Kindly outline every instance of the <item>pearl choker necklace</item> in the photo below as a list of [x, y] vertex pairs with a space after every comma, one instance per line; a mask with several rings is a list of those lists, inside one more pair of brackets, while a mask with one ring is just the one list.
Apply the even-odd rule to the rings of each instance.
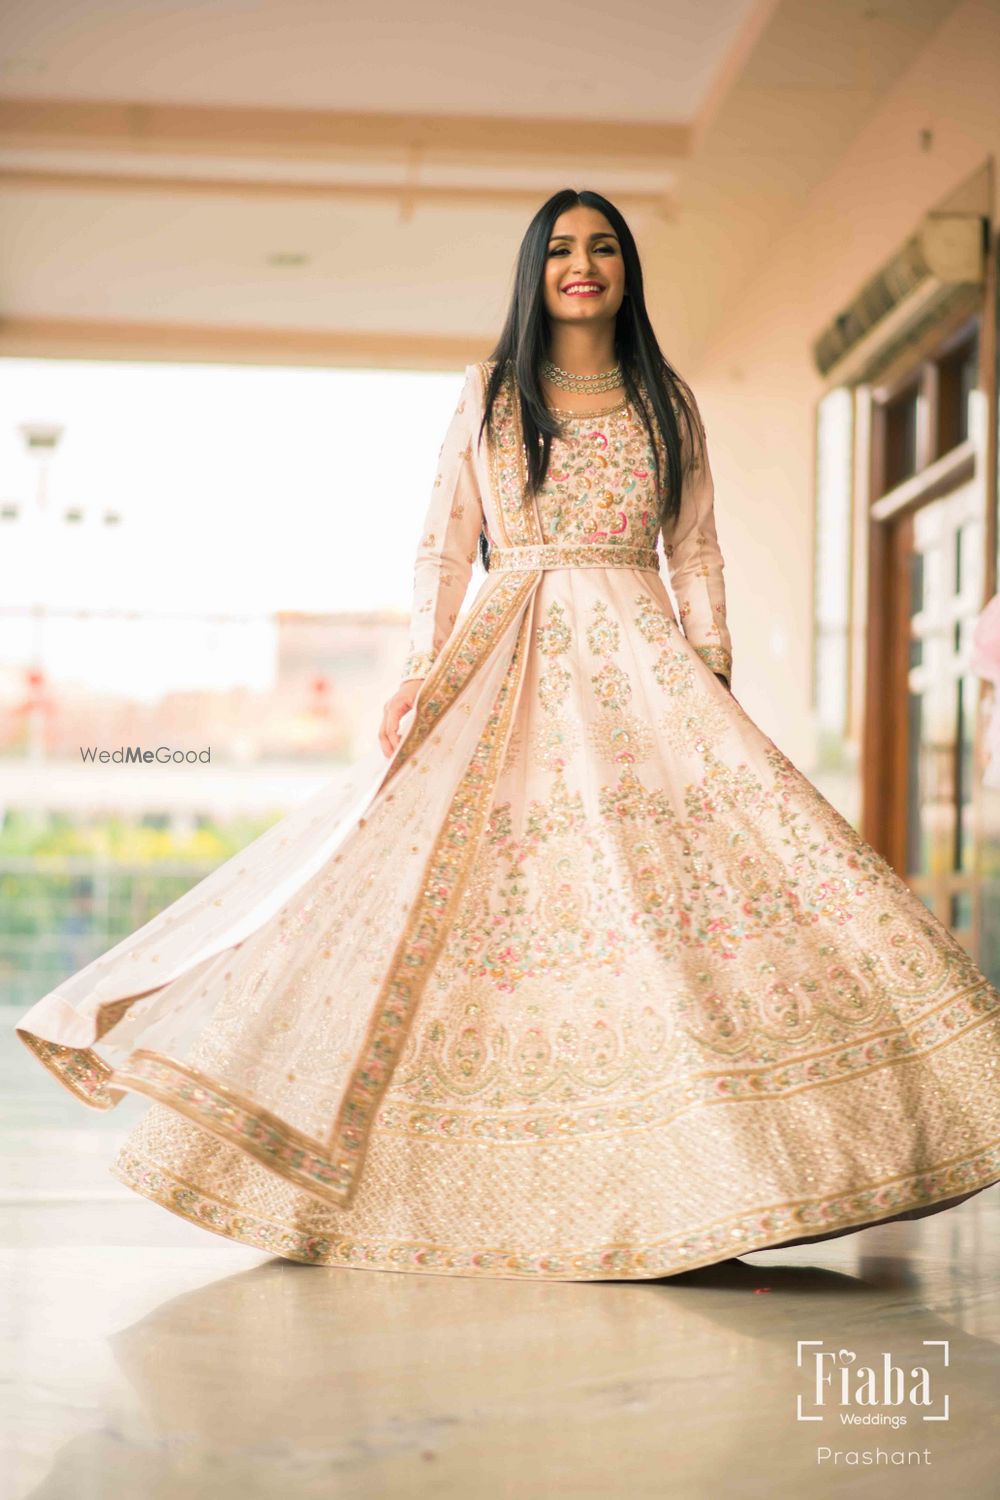
[[560, 389], [575, 393], [597, 393], [620, 388], [624, 383], [623, 374], [620, 362], [612, 370], [595, 375], [579, 375], [565, 370], [547, 359], [542, 362], [542, 375]]

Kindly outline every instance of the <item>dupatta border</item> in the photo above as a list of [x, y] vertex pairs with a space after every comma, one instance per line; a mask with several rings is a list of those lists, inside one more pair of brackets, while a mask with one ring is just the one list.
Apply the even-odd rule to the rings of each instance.
[[101, 1110], [112, 1109], [118, 1101], [108, 1092], [107, 1084], [115, 1071], [94, 1050], [67, 1047], [37, 1036], [29, 1031], [17, 1028], [16, 1033], [21, 1040], [63, 1087], [89, 1107]]
[[[495, 403], [493, 425], [487, 425], [485, 432], [487, 447], [487, 462], [486, 466], [499, 537], [495, 540], [496, 544], [505, 546], [510, 544], [511, 538], [507, 527], [500, 480], [499, 461], [495, 438], [496, 434], [497, 408]], [[477, 364], [480, 382], [480, 421], [485, 410], [486, 394], [492, 366], [496, 362], [487, 360]]]
[[[527, 471], [519, 393], [512, 372], [508, 369], [494, 401], [492, 437], [488, 432], [489, 471], [495, 506], [504, 535], [501, 539], [504, 545], [517, 545], [539, 543], [544, 539], [536, 504], [526, 500]], [[485, 407], [485, 393], [491, 361], [484, 361], [479, 366]]]
[[[341, 1175], [333, 1189], [344, 1206], [352, 1200], [360, 1176], [377, 1107], [389, 1083], [426, 984], [442, 948], [488, 816], [528, 658], [531, 610], [525, 610], [508, 669], [482, 736], [458, 786], [424, 871], [421, 900], [415, 904], [395, 951], [373, 1011], [362, 1049], [340, 1106], [328, 1148]], [[488, 657], [514, 615], [530, 600], [542, 576], [540, 569], [524, 574], [505, 574], [484, 597], [442, 652], [439, 671], [433, 668], [417, 697], [417, 717], [404, 742], [407, 758], [425, 740], [433, 726]], [[504, 503], [513, 486], [519, 491], [516, 513], [527, 527], [529, 541], [541, 540], [537, 508], [524, 509], [525, 459], [516, 388], [509, 374], [498, 403], [495, 442], [488, 439], [490, 475], [498, 510], [505, 525], [510, 513]], [[514, 447], [514, 463], [506, 462], [502, 447]], [[510, 590], [503, 586], [508, 577], [516, 583]], [[487, 365], [479, 364], [481, 382]]]
[[524, 576], [509, 572], [497, 575], [495, 584], [483, 593], [461, 620], [431, 668], [416, 696], [414, 722], [399, 746], [396, 758], [388, 769], [376, 795], [387, 785], [400, 768], [426, 740], [444, 714], [490, 656], [495, 646], [541, 575], [533, 573], [526, 582]]
[[[72, 1094], [90, 1107], [102, 1110], [112, 1109], [120, 1101], [110, 1092], [116, 1071], [92, 1048], [73, 1048], [38, 1036], [25, 1028], [16, 1027], [16, 1034], [49, 1072]], [[95, 1022], [95, 1040], [99, 1040], [118, 1023], [136, 1001], [155, 991], [146, 990], [101, 1005], [98, 1009]]]
[[[425, 987], [442, 948], [485, 826], [508, 742], [510, 726], [526, 669], [532, 617], [530, 608], [524, 612], [510, 663], [482, 735], [457, 789], [426, 865], [419, 899], [413, 907], [377, 999], [362, 1049], [339, 1109], [328, 1149], [339, 1171], [340, 1203], [350, 1203], [361, 1171], [376, 1110], [390, 1080]], [[523, 596], [533, 593], [539, 574], [521, 580]]]

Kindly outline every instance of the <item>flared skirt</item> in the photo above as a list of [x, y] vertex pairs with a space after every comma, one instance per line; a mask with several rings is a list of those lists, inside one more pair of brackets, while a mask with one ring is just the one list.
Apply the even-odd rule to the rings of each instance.
[[38, 1003], [18, 1028], [38, 1058], [87, 1103], [110, 1108], [129, 1090], [152, 1100], [111, 1169], [137, 1192], [211, 1230], [301, 1262], [451, 1274], [573, 1279], [663, 1276], [755, 1249], [837, 1235], [866, 1224], [935, 1212], [1000, 1180], [1000, 998], [955, 939], [752, 721], [683, 636], [658, 573], [599, 566], [492, 575], [432, 667], [392, 760], [365, 759], [347, 787], [327, 787], [138, 932]]

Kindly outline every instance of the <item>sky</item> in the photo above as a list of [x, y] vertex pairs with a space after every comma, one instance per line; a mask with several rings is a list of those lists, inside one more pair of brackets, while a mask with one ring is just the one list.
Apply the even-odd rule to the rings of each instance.
[[[40, 649], [49, 675], [153, 699], [168, 687], [267, 685], [273, 665], [269, 629], [259, 617], [278, 609], [328, 612], [386, 609], [409, 613], [414, 557], [443, 439], [461, 388], [463, 373], [2, 359], [0, 363], [0, 503], [27, 506], [29, 522], [1, 522], [0, 664], [23, 663]], [[64, 428], [48, 470], [44, 518], [38, 514], [39, 466], [27, 451], [20, 423], [56, 423]], [[81, 626], [51, 614], [40, 628], [23, 611], [34, 605], [139, 610], [146, 619]], [[181, 616], [244, 615], [241, 624], [221, 625]], [[83, 509], [84, 522], [70, 526], [61, 518], [69, 506]], [[121, 524], [107, 528], [100, 518], [111, 507], [121, 515]]]

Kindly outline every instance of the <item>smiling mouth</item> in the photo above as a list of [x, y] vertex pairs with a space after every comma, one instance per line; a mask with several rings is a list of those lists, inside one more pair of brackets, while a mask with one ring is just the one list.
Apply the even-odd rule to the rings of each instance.
[[605, 288], [601, 284], [595, 283], [577, 283], [563, 289], [563, 295], [575, 297], [580, 296], [593, 296], [600, 295]]

